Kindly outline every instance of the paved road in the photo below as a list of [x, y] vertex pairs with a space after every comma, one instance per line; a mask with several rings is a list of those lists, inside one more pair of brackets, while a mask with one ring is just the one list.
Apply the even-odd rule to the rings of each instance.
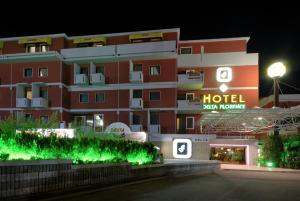
[[291, 201], [300, 201], [300, 173], [265, 172], [224, 170], [213, 174], [203, 175], [198, 175], [170, 178], [162, 178], [148, 181], [141, 183], [136, 183], [128, 185], [122, 185], [115, 187], [95, 191], [81, 192], [74, 194], [48, 199], [47, 200], [85, 201]]

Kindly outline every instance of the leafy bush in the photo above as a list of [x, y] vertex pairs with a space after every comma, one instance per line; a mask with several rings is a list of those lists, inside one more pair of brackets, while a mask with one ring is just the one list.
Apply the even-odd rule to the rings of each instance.
[[[21, 159], [25, 160], [56, 159], [63, 159], [72, 160], [75, 164], [90, 163], [103, 163], [126, 162], [133, 164], [145, 164], [155, 162], [157, 154], [153, 144], [148, 142], [142, 143], [134, 142], [125, 140], [118, 135], [114, 134], [105, 134], [99, 135], [91, 133], [88, 137], [84, 136], [82, 132], [78, 137], [72, 138], [60, 138], [55, 135], [51, 135], [48, 137], [41, 136], [36, 133], [25, 133], [26, 129], [36, 128], [40, 128], [40, 124], [36, 124], [28, 120], [17, 122], [12, 118], [0, 122], [0, 160], [10, 160]], [[16, 127], [22, 131], [20, 134], [16, 134]], [[55, 122], [53, 122], [47, 126], [56, 126]]]

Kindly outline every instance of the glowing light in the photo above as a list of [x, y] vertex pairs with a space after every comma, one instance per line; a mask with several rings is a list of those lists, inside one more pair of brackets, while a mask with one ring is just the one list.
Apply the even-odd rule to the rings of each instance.
[[268, 167], [273, 167], [274, 165], [274, 163], [272, 162], [267, 162], [266, 165]]
[[267, 71], [268, 76], [272, 78], [282, 77], [286, 72], [286, 68], [284, 64], [281, 62], [277, 62], [275, 63], [270, 66], [269, 67]]
[[220, 88], [219, 86], [220, 91], [224, 93], [225, 92], [228, 90], [228, 86], [226, 84], [222, 84], [221, 86], [220, 84]]
[[218, 69], [217, 67], [216, 78], [218, 82], [230, 82], [232, 79], [232, 69], [229, 67], [219, 67]]

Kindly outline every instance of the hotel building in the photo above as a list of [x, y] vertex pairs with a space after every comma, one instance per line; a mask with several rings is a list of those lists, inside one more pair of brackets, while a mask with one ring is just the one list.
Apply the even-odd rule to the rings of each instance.
[[[150, 140], [162, 146], [164, 139], [169, 137], [173, 140], [177, 136], [193, 138], [193, 143], [197, 141], [206, 143], [219, 135], [206, 135], [201, 124], [201, 117], [203, 112], [252, 108], [259, 105], [259, 93], [258, 88], [259, 82], [258, 53], [247, 53], [247, 43], [250, 37], [229, 38], [198, 40], [180, 40], [180, 29], [164, 29], [160, 30], [69, 37], [65, 34], [59, 34], [6, 38], [0, 38], [0, 115], [1, 119], [10, 115], [47, 121], [52, 113], [56, 112], [59, 120], [65, 122], [66, 127], [74, 121], [97, 131], [104, 131], [107, 126], [114, 122], [122, 122], [129, 126], [132, 132], [143, 131], [149, 133]], [[208, 159], [209, 154], [195, 158]], [[166, 156], [171, 149], [165, 148]]]

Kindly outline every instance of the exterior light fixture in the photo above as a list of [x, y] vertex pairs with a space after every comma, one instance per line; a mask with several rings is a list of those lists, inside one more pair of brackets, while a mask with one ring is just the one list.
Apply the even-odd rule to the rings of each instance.
[[218, 69], [217, 67], [216, 75], [217, 81], [220, 82], [230, 82], [232, 79], [232, 68], [228, 67], [219, 67]]
[[228, 86], [225, 84], [221, 84], [219, 88], [222, 93], [223, 91], [223, 93], [227, 91], [228, 90]]
[[277, 62], [275, 63], [270, 66], [269, 67], [267, 71], [268, 76], [271, 78], [277, 78], [281, 77], [286, 73], [286, 69], [285, 65], [281, 62]]

